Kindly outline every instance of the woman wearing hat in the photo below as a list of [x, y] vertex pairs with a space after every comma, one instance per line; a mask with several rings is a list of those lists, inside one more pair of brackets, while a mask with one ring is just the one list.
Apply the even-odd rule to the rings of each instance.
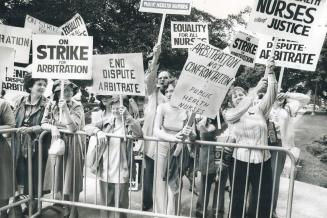
[[[133, 118], [124, 105], [120, 107], [119, 96], [115, 95], [111, 96], [97, 96], [97, 98], [100, 102], [100, 111], [97, 112], [92, 121], [92, 124], [87, 125], [84, 129], [88, 135], [96, 135], [100, 146], [98, 155], [100, 161], [96, 161], [94, 169], [98, 175], [100, 186], [100, 194], [101, 200], [104, 205], [122, 208], [128, 208], [129, 202], [128, 190], [129, 186], [130, 169], [131, 150], [128, 146], [128, 143], [121, 138], [115, 137], [107, 137], [105, 133], [109, 133], [122, 136], [126, 132], [122, 117], [125, 121], [125, 124], [135, 137], [142, 137], [143, 133], [140, 124], [138, 120]], [[114, 217], [127, 217], [125, 213], [119, 214], [112, 213], [105, 211], [101, 211], [101, 218]]]
[[[12, 157], [10, 148], [8, 143], [4, 137], [0, 133], [0, 208], [5, 206], [9, 203], [9, 199], [13, 194], [13, 182], [12, 180], [13, 178]], [[7, 129], [14, 127], [15, 123], [13, 112], [9, 103], [3, 99], [0, 98], [0, 130]], [[7, 212], [5, 211], [0, 211], [0, 218], [7, 218]]]
[[[64, 156], [50, 155], [49, 156], [46, 168], [44, 186], [44, 190], [52, 190], [56, 194], [62, 194], [64, 199], [72, 201], [78, 201], [80, 192], [82, 191], [83, 183], [83, 154], [85, 143], [85, 137], [75, 134], [71, 137], [65, 134], [60, 136], [58, 129], [67, 129], [73, 132], [83, 129], [85, 125], [83, 105], [72, 98], [78, 92], [78, 87], [74, 84], [66, 80], [64, 84], [63, 99], [60, 95], [61, 91], [61, 81], [55, 81], [52, 88], [53, 96], [53, 101], [47, 105], [42, 121], [42, 128], [45, 130], [51, 131], [52, 135], [52, 141], [54, 141], [60, 137], [65, 141], [65, 152]], [[78, 216], [77, 208], [72, 206], [71, 210], [65, 210], [65, 216], [73, 218]]]
[[[47, 79], [33, 79], [30, 74], [25, 74], [24, 79], [24, 89], [29, 95], [19, 98], [16, 102], [14, 107], [15, 127], [19, 129], [12, 139], [12, 146], [15, 162], [17, 183], [23, 190], [23, 194], [28, 194], [28, 171], [27, 167], [28, 165], [27, 150], [28, 140], [32, 139], [32, 163], [33, 195], [37, 196], [38, 184], [38, 137], [42, 131], [41, 122], [48, 100], [43, 96], [47, 85]], [[43, 154], [43, 164], [45, 164], [47, 159], [47, 150]], [[36, 210], [36, 200], [33, 204], [33, 210]], [[26, 137], [27, 133], [31, 137]]]

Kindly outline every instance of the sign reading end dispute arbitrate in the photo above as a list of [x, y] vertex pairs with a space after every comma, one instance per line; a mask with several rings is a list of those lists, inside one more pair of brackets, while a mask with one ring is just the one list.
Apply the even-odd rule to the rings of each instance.
[[144, 12], [156, 13], [167, 14], [173, 14], [190, 15], [191, 9], [192, 0], [141, 0], [140, 4], [140, 8], [139, 11]]
[[144, 96], [145, 94], [144, 74], [143, 63], [143, 58], [142, 53], [128, 53], [124, 54], [117, 54], [95, 55], [93, 57], [93, 90], [96, 94], [105, 95], [129, 95]]
[[35, 78], [67, 79], [90, 80], [92, 77], [92, 62], [93, 42], [93, 38], [89, 36], [68, 36], [46, 35], [33, 35], [33, 66], [32, 77]]

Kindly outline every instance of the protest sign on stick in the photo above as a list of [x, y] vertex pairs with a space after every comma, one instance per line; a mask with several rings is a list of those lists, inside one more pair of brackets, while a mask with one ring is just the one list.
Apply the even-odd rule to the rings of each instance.
[[139, 11], [142, 12], [156, 13], [167, 14], [175, 14], [186, 15], [190, 15], [191, 9], [192, 0], [141, 0], [140, 4], [140, 8]]
[[313, 36], [313, 28], [318, 25], [324, 25], [327, 12], [326, 4], [326, 0], [295, 1], [293, 0], [255, 0], [248, 27], [251, 30], [258, 33], [265, 34], [297, 41], [302, 40], [310, 40], [310, 37]]
[[86, 26], [82, 17], [77, 13], [75, 16], [60, 27], [61, 30], [63, 35], [80, 36], [88, 36], [88, 34]]
[[255, 62], [255, 58], [258, 46], [259, 40], [259, 39], [253, 36], [243, 32], [239, 31], [235, 36], [230, 46], [229, 45], [230, 52], [231, 54], [241, 58], [243, 60], [243, 64], [250, 67], [254, 67]]
[[29, 56], [31, 45], [32, 30], [28, 29], [4, 25], [0, 24], [0, 46], [12, 48], [15, 50], [15, 59], [14, 61], [18, 63], [27, 64], [29, 63]]
[[274, 37], [262, 35], [257, 35], [260, 39], [259, 43], [258, 50], [256, 57], [256, 63], [265, 64], [267, 59], [270, 55], [274, 54], [276, 66], [278, 66], [296, 69], [310, 71], [315, 71], [319, 58], [324, 41], [326, 33], [326, 28], [321, 26], [320, 30], [317, 29], [318, 32], [311, 37], [311, 39], [306, 42], [299, 42], [282, 38], [278, 39], [276, 46], [275, 52], [272, 52], [273, 42]]
[[68, 36], [46, 35], [33, 35], [33, 66], [32, 77], [35, 78], [69, 79], [84, 80], [90, 80], [92, 77], [92, 62], [93, 42], [93, 38], [89, 36]]
[[97, 94], [104, 95], [129, 95], [144, 96], [145, 94], [144, 74], [143, 63], [143, 58], [141, 53], [129, 53], [125, 54], [117, 54], [95, 55], [93, 57], [93, 89]]
[[207, 43], [200, 41], [196, 41], [193, 48], [190, 49], [188, 58], [184, 66], [180, 77], [172, 97], [172, 104], [182, 109], [198, 114], [213, 118], [216, 116], [219, 109], [227, 92], [235, 78], [236, 73], [242, 61], [240, 58], [224, 52], [221, 50]]
[[61, 31], [60, 28], [42, 21], [33, 17], [29, 15], [26, 15], [24, 27], [30, 29], [31, 29], [33, 34], [42, 34], [57, 35], [61, 35]]
[[0, 76], [1, 81], [1, 85], [2, 89], [7, 90], [6, 77], [6, 75], [12, 75], [14, 71], [14, 56], [15, 52], [13, 48], [4, 47], [0, 47], [0, 70], [1, 78]]
[[209, 39], [208, 24], [199, 22], [180, 22], [172, 21], [171, 24], [171, 40], [172, 48], [192, 48], [195, 40], [200, 40], [204, 42], [209, 43]]

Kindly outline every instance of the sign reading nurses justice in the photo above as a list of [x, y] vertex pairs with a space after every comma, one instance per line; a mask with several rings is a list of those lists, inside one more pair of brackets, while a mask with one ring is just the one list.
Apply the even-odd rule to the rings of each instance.
[[46, 35], [33, 35], [33, 66], [32, 77], [35, 78], [67, 79], [90, 80], [92, 77], [92, 62], [93, 42], [93, 38], [89, 36], [68, 36]]
[[310, 40], [310, 36], [312, 36], [313, 29], [318, 25], [325, 25], [325, 18], [327, 13], [326, 6], [326, 0], [256, 0], [252, 11], [248, 28], [255, 32], [270, 35], [281, 38], [286, 38], [292, 40]]

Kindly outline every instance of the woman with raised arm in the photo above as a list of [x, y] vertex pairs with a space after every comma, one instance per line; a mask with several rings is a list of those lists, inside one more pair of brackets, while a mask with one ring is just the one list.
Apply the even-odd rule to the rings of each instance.
[[[232, 108], [225, 112], [225, 119], [228, 124], [237, 143], [248, 146], [250, 148], [238, 148], [234, 149], [233, 155], [236, 165], [232, 164], [231, 165], [235, 171], [234, 184], [232, 188], [231, 217], [236, 218], [242, 217], [244, 204], [247, 199], [248, 192], [245, 193], [245, 190], [250, 190], [246, 186], [246, 180], [251, 185], [252, 195], [257, 196], [260, 189], [260, 195], [258, 213], [260, 218], [268, 218], [270, 214], [270, 209], [272, 193], [272, 172], [270, 160], [270, 152], [267, 150], [259, 150], [251, 149], [252, 146], [268, 147], [268, 139], [266, 119], [275, 100], [277, 92], [277, 84], [273, 69], [273, 62], [270, 58], [266, 71], [268, 75], [259, 82], [258, 85], [247, 94], [241, 87], [236, 87], [232, 88], [229, 94], [231, 101]], [[257, 100], [259, 91], [267, 86], [267, 92], [263, 98], [259, 101]], [[261, 165], [263, 165], [262, 178], [261, 177]], [[249, 173], [247, 177], [247, 168]], [[260, 185], [260, 177], [262, 180]], [[250, 214], [247, 215], [252, 217]]]

